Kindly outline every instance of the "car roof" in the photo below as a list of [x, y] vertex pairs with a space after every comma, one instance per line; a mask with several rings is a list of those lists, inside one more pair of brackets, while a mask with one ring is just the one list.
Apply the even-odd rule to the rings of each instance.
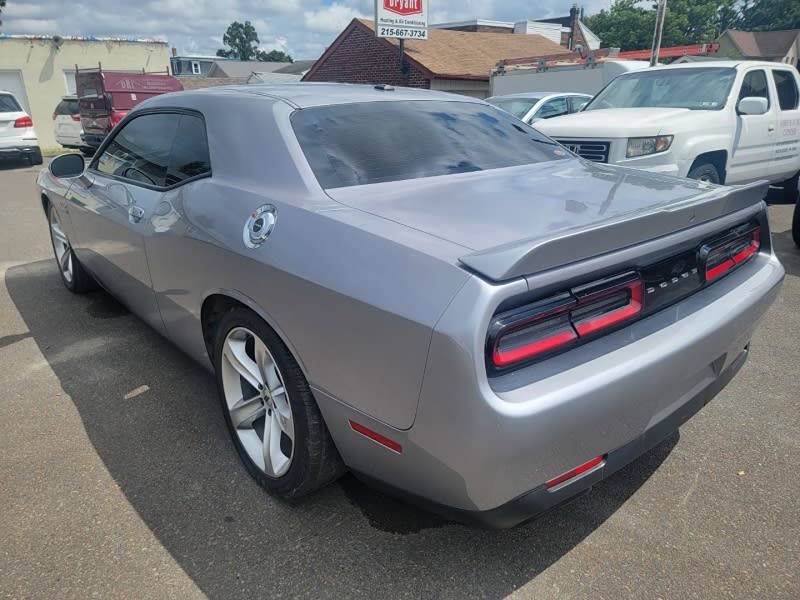
[[768, 67], [785, 67], [789, 65], [767, 61], [745, 60], [718, 60], [720, 61], [696, 62], [692, 62], [669, 65], [661, 65], [638, 71], [633, 71], [633, 73], [642, 72], [646, 72], [650, 70], [685, 69], [731, 68], [757, 66]]
[[591, 97], [591, 94], [578, 92], [529, 92], [525, 93], [516, 93], [493, 96], [486, 99], [489, 100], [522, 98], [543, 98], [549, 96], [584, 96]]
[[[434, 100], [482, 103], [482, 101], [471, 97], [424, 89], [387, 86], [334, 83], [301, 82], [282, 84], [260, 84], [214, 87], [176, 93], [181, 95], [188, 94], [199, 96], [238, 94], [247, 94], [282, 100], [297, 108], [364, 102], [413, 100], [428, 101]], [[148, 101], [148, 107], [175, 101], [176, 94], [167, 94], [163, 102], [158, 100], [163, 96], [157, 96]]]

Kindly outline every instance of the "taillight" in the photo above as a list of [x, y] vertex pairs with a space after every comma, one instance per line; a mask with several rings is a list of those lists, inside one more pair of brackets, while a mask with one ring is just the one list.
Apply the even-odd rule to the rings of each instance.
[[491, 354], [494, 365], [501, 368], [561, 349], [579, 337], [570, 323], [569, 311], [577, 302], [568, 293], [558, 297], [526, 307], [522, 310], [506, 314], [495, 320], [489, 337], [493, 339]]
[[760, 235], [760, 229], [757, 225], [743, 228], [738, 228], [717, 241], [704, 245], [700, 251], [700, 259], [704, 267], [704, 276], [707, 283], [719, 278], [758, 253], [761, 244]]
[[15, 128], [22, 128], [33, 127], [33, 122], [31, 116], [24, 116], [15, 120], [14, 125]]
[[643, 284], [637, 273], [632, 272], [576, 288], [567, 293], [497, 316], [490, 327], [488, 344], [493, 368], [501, 369], [563, 350], [584, 338], [609, 330], [639, 316], [643, 308]]
[[76, 122], [80, 122], [81, 118], [79, 114], [72, 114], [71, 117], [72, 120]]
[[637, 274], [631, 273], [624, 276], [599, 282], [572, 290], [579, 302], [579, 307], [570, 314], [576, 330], [580, 336], [587, 336], [612, 327], [638, 316], [643, 310], [643, 283]]
[[127, 113], [121, 111], [113, 110], [110, 116], [109, 121], [112, 128], [113, 128], [121, 122]]

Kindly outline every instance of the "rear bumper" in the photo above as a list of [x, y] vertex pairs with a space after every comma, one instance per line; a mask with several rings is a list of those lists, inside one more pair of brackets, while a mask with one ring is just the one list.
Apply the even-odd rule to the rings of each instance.
[[620, 447], [609, 452], [601, 466], [560, 486], [556, 486], [552, 491], [542, 485], [494, 509], [483, 511], [456, 511], [443, 507], [437, 511], [460, 521], [491, 528], [509, 528], [533, 518], [549, 509], [563, 504], [591, 490], [592, 486], [615, 473], [660, 443], [677, 430], [715, 397], [731, 380], [745, 363], [749, 349], [745, 347], [738, 356], [722, 374], [707, 387], [692, 397], [664, 419], [654, 424], [643, 432], [640, 436]]
[[[743, 364], [753, 331], [778, 294], [785, 271], [773, 253], [762, 253], [747, 265], [684, 300], [593, 342], [489, 382], [484, 374], [483, 359], [486, 331], [474, 328], [476, 322], [488, 323], [498, 299], [498, 289], [473, 277], [448, 308], [434, 331], [416, 419], [408, 431], [391, 428], [314, 389], [323, 415], [345, 462], [354, 470], [457, 518], [499, 527], [510, 526], [573, 497], [635, 458], [672, 432], [723, 388]], [[543, 483], [599, 455], [607, 455], [606, 464], [549, 493]], [[394, 452], [352, 431], [348, 425], [350, 418], [401, 444], [402, 452]], [[518, 294], [525, 285], [514, 283], [508, 294]]]
[[83, 142], [83, 145], [95, 148], [99, 147], [102, 143], [106, 136], [107, 135], [90, 134], [84, 133], [80, 136]]
[[41, 156], [41, 149], [35, 143], [32, 145], [26, 144], [22, 144], [10, 146], [4, 146], [0, 145], [0, 159], [17, 159], [26, 158], [30, 156]]

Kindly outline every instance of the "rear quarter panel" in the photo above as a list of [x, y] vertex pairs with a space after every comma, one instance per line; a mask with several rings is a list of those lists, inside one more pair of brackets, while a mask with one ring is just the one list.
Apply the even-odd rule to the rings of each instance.
[[[413, 424], [433, 326], [469, 275], [454, 265], [456, 255], [463, 250], [410, 229], [335, 203], [323, 194], [305, 187], [272, 119], [213, 119], [214, 108], [204, 105], [214, 175], [166, 193], [156, 215], [146, 245], [153, 283], [169, 337], [196, 359], [209, 364], [199, 319], [204, 300], [215, 292], [229, 295], [252, 307], [276, 330], [296, 357], [312, 387], [394, 427], [407, 428]], [[256, 249], [248, 249], [243, 242], [244, 225], [253, 211], [267, 202], [277, 207], [277, 225], [268, 240]], [[243, 97], [223, 104], [226, 113], [239, 116], [271, 106], [264, 99]], [[242, 140], [254, 140], [255, 147], [242, 147]], [[433, 257], [449, 253], [452, 262]]]

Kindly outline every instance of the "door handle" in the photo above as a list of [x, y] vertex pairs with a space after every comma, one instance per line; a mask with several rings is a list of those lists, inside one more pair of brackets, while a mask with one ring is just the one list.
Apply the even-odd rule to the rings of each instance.
[[133, 223], [139, 223], [144, 215], [144, 210], [136, 205], [131, 205], [128, 210], [129, 220]]
[[774, 132], [775, 130], [775, 126], [773, 125], [769, 125], [768, 127], [768, 131], [770, 132]]

